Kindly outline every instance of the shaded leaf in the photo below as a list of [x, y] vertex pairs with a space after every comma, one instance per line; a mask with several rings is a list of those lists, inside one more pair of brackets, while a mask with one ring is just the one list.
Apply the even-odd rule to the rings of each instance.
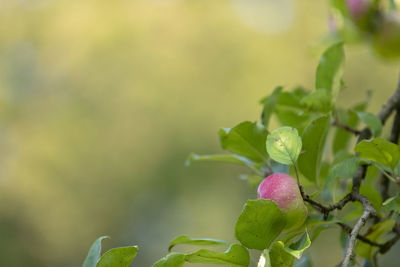
[[278, 101], [279, 97], [280, 94], [283, 88], [282, 86], [277, 86], [274, 90], [271, 95], [270, 95], [261, 101], [264, 105], [262, 113], [262, 121], [263, 125], [267, 128], [269, 123], [270, 118], [275, 109], [275, 107]]
[[284, 228], [286, 224], [285, 216], [274, 201], [265, 199], [259, 199], [255, 200], [248, 200], [244, 207], [242, 212], [237, 221], [235, 227], [235, 234], [237, 239], [245, 246], [249, 248], [262, 250], [269, 247], [273, 240], [278, 237], [278, 236]]
[[301, 100], [301, 104], [304, 104], [310, 110], [323, 112], [325, 113], [330, 111], [331, 109], [331, 95], [330, 91], [324, 88], [322, 89], [316, 90], [306, 96]]
[[114, 248], [110, 250], [103, 254], [96, 266], [97, 267], [116, 267], [114, 266], [123, 267], [129, 267], [129, 266], [133, 260], [136, 255], [138, 250], [138, 246], [130, 246], [128, 247], [124, 247]]
[[305, 254], [302, 258], [296, 261], [295, 262], [293, 266], [294, 267], [312, 267], [312, 263], [310, 257], [309, 257], [306, 255]]
[[307, 232], [302, 235], [302, 236], [299, 240], [288, 247], [285, 247], [285, 250], [297, 259], [299, 259], [301, 258], [304, 251], [311, 246], [311, 241]]
[[265, 145], [266, 138], [268, 133], [264, 126], [255, 122], [254, 123], [246, 121], [230, 129], [228, 128], [224, 128], [219, 131], [220, 138], [221, 144], [223, 148], [232, 152], [236, 154], [257, 162], [262, 162], [266, 160], [267, 154], [266, 150]]
[[241, 245], [237, 244], [232, 244], [226, 252], [216, 252], [204, 249], [199, 250], [193, 253], [186, 256], [186, 261], [193, 263], [221, 264], [230, 265], [230, 266], [247, 267], [250, 263], [250, 258], [249, 253], [247, 249]]
[[[376, 224], [372, 226], [369, 232], [365, 237], [372, 241], [379, 243], [384, 235], [390, 232], [391, 232], [392, 229], [395, 223], [394, 219], [392, 218], [391, 218]], [[369, 245], [361, 241], [359, 241], [356, 246], [355, 250], [357, 255], [369, 259], [371, 259], [373, 255], [377, 248]]]
[[330, 91], [333, 101], [336, 97], [340, 88], [343, 73], [344, 61], [344, 52], [342, 43], [338, 43], [329, 47], [323, 54], [320, 59], [316, 72], [316, 81], [315, 86], [316, 90], [321, 89], [325, 89]]
[[330, 127], [330, 116], [322, 116], [312, 121], [304, 131], [302, 138], [302, 148], [305, 152], [300, 155], [298, 161], [298, 166], [300, 170], [307, 179], [314, 182], [318, 180], [320, 174], [321, 162], [326, 140]]
[[373, 187], [369, 185], [363, 184], [360, 188], [360, 194], [361, 194], [368, 198], [371, 203], [376, 211], [379, 212], [380, 208], [381, 210], [382, 202], [382, 198], [379, 192]]
[[367, 125], [367, 126], [371, 131], [373, 135], [373, 136], [377, 137], [381, 134], [382, 128], [382, 123], [380, 119], [375, 115], [368, 112], [358, 111], [356, 112], [361, 121]]
[[209, 246], [222, 245], [226, 245], [228, 244], [226, 241], [213, 239], [203, 238], [204, 239], [198, 238], [191, 238], [185, 235], [181, 235], [173, 239], [170, 243], [168, 250], [171, 251], [171, 249], [175, 246], [179, 244], [186, 244], [202, 246]]
[[275, 130], [270, 134], [268, 136], [266, 145], [269, 156], [274, 160], [280, 163], [289, 165], [291, 164], [295, 164], [299, 155], [301, 151], [302, 145], [302, 141], [296, 129], [289, 127], [282, 127]]
[[333, 191], [334, 191], [336, 183], [335, 182], [337, 177], [344, 178], [352, 178], [355, 174], [357, 170], [360, 163], [360, 159], [355, 157], [353, 157], [344, 160], [334, 165], [330, 168], [329, 172], [324, 184], [323, 198], [328, 201], [331, 201]]
[[92, 245], [84, 262], [82, 266], [83, 267], [95, 267], [98, 261], [100, 260], [101, 256], [101, 243], [103, 239], [110, 238], [107, 236], [101, 236], [103, 237], [99, 237]]

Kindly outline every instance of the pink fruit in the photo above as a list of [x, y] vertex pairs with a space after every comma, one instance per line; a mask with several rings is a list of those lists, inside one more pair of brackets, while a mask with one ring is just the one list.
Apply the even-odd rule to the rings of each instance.
[[304, 203], [299, 190], [296, 180], [292, 177], [287, 174], [283, 173], [276, 173], [269, 176], [263, 180], [260, 184], [258, 188], [258, 198], [268, 199], [272, 200], [276, 203], [286, 216], [287, 223], [285, 229], [287, 231], [294, 230], [302, 226], [307, 216], [307, 209]]
[[346, 0], [346, 4], [349, 12], [352, 18], [357, 19], [358, 19], [367, 13], [369, 9], [370, 5], [370, 1], [368, 0]]

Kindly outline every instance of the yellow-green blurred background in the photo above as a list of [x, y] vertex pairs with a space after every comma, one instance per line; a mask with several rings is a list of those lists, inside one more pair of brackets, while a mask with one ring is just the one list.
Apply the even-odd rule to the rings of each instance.
[[[92, 242], [101, 235], [110, 235], [112, 239], [104, 241], [104, 249], [118, 246], [139, 245], [140, 249], [133, 265], [147, 267], [165, 255], [168, 242], [178, 234], [232, 240], [234, 223], [246, 199], [255, 197], [255, 192], [239, 179], [240, 168], [222, 164], [195, 164], [188, 168], [183, 165], [189, 152], [208, 153], [221, 152], [216, 131], [221, 127], [230, 127], [244, 120], [257, 120], [260, 112], [259, 99], [270, 92], [276, 85], [295, 86], [301, 84], [313, 90], [314, 72], [320, 53], [323, 36], [327, 33], [328, 1], [306, 0], [0, 0], [0, 266], [80, 266]], [[364, 46], [346, 47], [347, 58], [345, 80], [347, 87], [339, 96], [339, 105], [344, 106], [363, 100], [366, 89], [376, 90], [370, 111], [375, 112], [395, 87], [399, 62], [383, 62]], [[339, 262], [342, 254], [336, 229], [322, 233], [311, 255], [317, 266], [333, 266]]]

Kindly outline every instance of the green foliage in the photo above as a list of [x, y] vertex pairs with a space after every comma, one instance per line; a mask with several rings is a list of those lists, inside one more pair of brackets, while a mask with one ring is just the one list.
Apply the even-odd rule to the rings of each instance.
[[381, 138], [376, 138], [371, 140], [364, 140], [355, 146], [355, 151], [359, 153], [359, 157], [378, 163], [390, 168], [393, 172], [400, 159], [400, 147], [392, 143]]
[[91, 247], [87, 256], [82, 266], [83, 267], [95, 267], [98, 261], [100, 260], [101, 256], [101, 243], [103, 239], [110, 238], [107, 236], [103, 236], [101, 237], [100, 237], [95, 241]]
[[184, 264], [186, 260], [186, 256], [184, 254], [172, 252], [172, 253], [169, 254], [155, 263], [154, 263], [152, 267], [182, 267]]
[[273, 240], [278, 237], [278, 236], [284, 228], [286, 224], [285, 216], [274, 201], [265, 199], [260, 199], [256, 200], [248, 200], [244, 208], [235, 225], [235, 234], [237, 239], [245, 246], [252, 249], [262, 250], [269, 247]]
[[373, 136], [377, 137], [380, 136], [382, 129], [382, 124], [380, 119], [376, 116], [368, 112], [365, 112], [359, 111], [357, 112], [356, 112], [362, 122], [366, 124], [368, 128], [372, 131]]
[[[362, 103], [347, 109], [336, 107], [336, 98], [343, 84], [344, 57], [343, 40], [328, 47], [321, 56], [316, 71], [315, 90], [311, 92], [299, 87], [287, 92], [282, 86], [276, 87], [271, 94], [261, 100], [262, 106], [261, 123], [245, 121], [231, 128], [224, 128], [219, 131], [221, 147], [230, 154], [199, 155], [191, 154], [185, 164], [204, 161], [232, 163], [248, 167], [251, 172], [240, 175], [254, 189], [269, 174], [281, 172], [296, 175], [298, 183], [305, 182], [294, 187], [301, 192], [297, 203], [286, 202], [285, 197], [279, 205], [293, 209], [298, 222], [299, 207], [304, 208], [300, 213], [308, 217], [302, 226], [290, 231], [286, 227], [291, 221], [290, 216], [282, 211], [274, 201], [267, 199], [248, 200], [237, 220], [234, 229], [236, 239], [242, 244], [230, 244], [222, 240], [203, 238], [191, 238], [185, 235], [179, 236], [172, 240], [168, 248], [169, 254], [155, 263], [152, 267], [179, 267], [187, 263], [217, 264], [244, 267], [249, 266], [250, 262], [249, 249], [262, 250], [257, 267], [312, 267], [310, 257], [303, 257], [303, 253], [311, 246], [313, 241], [325, 230], [339, 225], [347, 232], [353, 233], [346, 224], [359, 219], [365, 208], [365, 203], [371, 204], [376, 214], [376, 219], [365, 233], [363, 237], [380, 244], [386, 241], [394, 226], [400, 209], [400, 195], [389, 198], [382, 204], [382, 196], [375, 187], [379, 176], [383, 175], [397, 184], [400, 173], [400, 146], [379, 137], [382, 133], [383, 125], [380, 118], [366, 111], [370, 96]], [[136, 255], [137, 247], [129, 247], [112, 249], [100, 257], [101, 237], [93, 245], [83, 267], [98, 266], [128, 266]], [[203, 248], [193, 252], [183, 253], [170, 251], [177, 245], [210, 247], [224, 245], [229, 247], [225, 252], [221, 252]], [[359, 241], [355, 249], [357, 256], [370, 260], [378, 248]], [[352, 14], [343, 0], [331, 0], [332, 4], [346, 21], [352, 19]], [[360, 121], [370, 130], [374, 138], [362, 141], [350, 148], [349, 144], [355, 144], [358, 136], [363, 136], [356, 127]], [[344, 207], [347, 202], [342, 206], [325, 204], [318, 201], [336, 201], [338, 196], [344, 195], [354, 204]], [[367, 169], [371, 163], [378, 172], [368, 172], [359, 185], [356, 174], [361, 165]], [[371, 31], [371, 25], [354, 21], [354, 26], [357, 30]], [[270, 133], [268, 128], [273, 115], [281, 125]], [[366, 18], [376, 9], [375, 5], [368, 8]], [[344, 243], [347, 239], [347, 234], [340, 238]], [[343, 208], [343, 213], [333, 211]], [[297, 165], [302, 176], [298, 177]], [[309, 205], [307, 211], [304, 204]]]
[[209, 251], [211, 250], [202, 249], [186, 256], [186, 261], [193, 263], [221, 264], [225, 265], [229, 265], [235, 267], [247, 267], [250, 262], [250, 257], [248, 252], [246, 248], [242, 246], [237, 244], [232, 244], [229, 248], [225, 253]]
[[136, 255], [138, 250], [138, 246], [131, 246], [127, 247], [124, 247], [114, 248], [106, 252], [100, 259], [96, 266], [97, 267], [111, 267], [115, 266], [122, 267], [129, 267], [129, 266], [133, 260]]
[[338, 43], [333, 45], [326, 50], [321, 57], [316, 72], [316, 81], [315, 86], [316, 90], [324, 89], [329, 91], [333, 103], [340, 89], [341, 84], [341, 80], [343, 75], [344, 63], [344, 52], [342, 43]]
[[[382, 222], [378, 223], [371, 227], [370, 231], [369, 232], [365, 237], [369, 239], [371, 241], [379, 243], [381, 241], [383, 236], [391, 231], [395, 223], [394, 219], [390, 218]], [[365, 243], [361, 242], [359, 242], [356, 247], [356, 254], [368, 259], [372, 259], [372, 257], [377, 248]]]
[[175, 246], [179, 244], [186, 244], [202, 246], [223, 245], [229, 244], [227, 242], [222, 240], [210, 239], [206, 238], [200, 239], [191, 238], [185, 235], [181, 235], [173, 239], [170, 243], [168, 250], [171, 251], [171, 249]]
[[268, 135], [266, 145], [269, 156], [274, 160], [280, 163], [288, 165], [295, 164], [299, 155], [301, 151], [302, 143], [301, 137], [299, 136], [298, 132], [295, 128], [287, 127], [283, 127], [273, 131], [272, 133]]
[[310, 123], [304, 131], [302, 138], [302, 141], [304, 153], [301, 154], [298, 160], [298, 165], [300, 170], [306, 178], [313, 182], [317, 182], [320, 174], [321, 165], [322, 161], [322, 156], [324, 151], [326, 139], [330, 128], [330, 116], [321, 116]]
[[231, 151], [231, 152], [245, 157], [249, 159], [257, 162], [261, 162], [265, 161], [267, 157], [267, 153], [265, 147], [265, 141], [268, 133], [264, 126], [255, 122], [254, 123], [247, 121], [242, 123], [232, 128], [225, 128], [220, 130], [219, 133], [222, 147], [227, 150]]
[[392, 211], [397, 212], [395, 213], [400, 213], [400, 194], [397, 194], [397, 195], [386, 200], [383, 204], [384, 209], [389, 212]]

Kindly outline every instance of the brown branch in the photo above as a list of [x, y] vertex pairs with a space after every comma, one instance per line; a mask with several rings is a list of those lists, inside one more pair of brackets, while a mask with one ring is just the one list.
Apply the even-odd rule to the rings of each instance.
[[344, 124], [340, 123], [339, 119], [337, 115], [335, 112], [334, 119], [331, 124], [333, 126], [335, 126], [341, 129], [351, 133], [355, 135], [359, 135], [361, 132], [361, 131]]
[[[364, 236], [359, 234], [357, 235], [357, 239], [363, 242], [372, 246], [381, 247], [384, 245], [382, 244], [380, 244], [370, 240]], [[353, 228], [343, 223], [339, 222], [335, 224], [339, 225], [345, 232], [349, 233], [350, 235], [353, 230]]]
[[364, 207], [364, 211], [362, 215], [357, 222], [350, 234], [350, 238], [347, 247], [345, 257], [342, 263], [342, 267], [347, 267], [350, 265], [350, 261], [353, 259], [354, 255], [353, 256], [355, 245], [356, 245], [357, 237], [358, 236], [361, 229], [365, 224], [368, 218], [371, 216], [372, 210], [369, 208]]
[[[400, 108], [396, 109], [395, 118], [394, 118], [390, 136], [388, 140], [394, 144], [398, 144], [398, 142], [400, 134]], [[384, 201], [389, 198], [389, 194], [388, 194], [390, 183], [388, 178], [386, 177], [384, 173], [381, 173], [379, 178], [380, 184], [380, 191], [382, 198], [383, 202]]]

